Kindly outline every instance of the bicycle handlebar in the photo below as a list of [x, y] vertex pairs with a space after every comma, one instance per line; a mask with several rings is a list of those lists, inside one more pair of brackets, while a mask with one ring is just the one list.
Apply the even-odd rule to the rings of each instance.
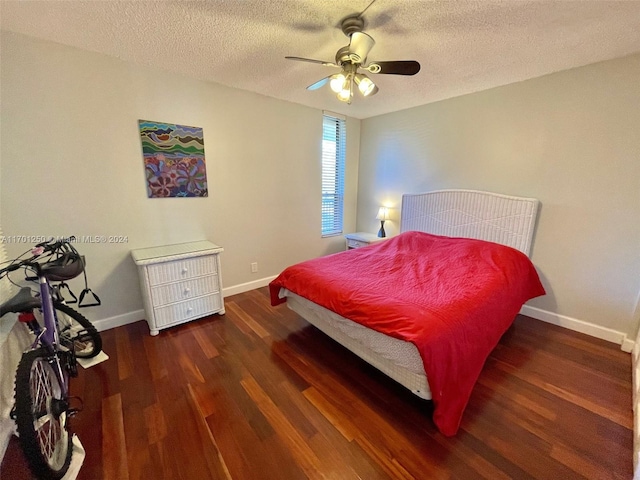
[[13, 264], [3, 269], [0, 270], [0, 274], [6, 271], [7, 272], [9, 272], [17, 270], [21, 267], [20, 266], [19, 264]]
[[38, 262], [34, 262], [34, 260], [38, 256], [32, 256], [31, 258], [22, 260], [16, 263], [13, 263], [8, 266], [4, 268], [0, 269], [0, 277], [7, 273], [18, 270], [23, 267], [33, 267], [37, 268]]
[[71, 243], [76, 238], [72, 236], [66, 239], [56, 241], [52, 240], [39, 243], [30, 251], [31, 257], [20, 260], [22, 256], [27, 254], [28, 252], [13, 260], [11, 264], [4, 268], [0, 269], [0, 277], [23, 267], [35, 270], [38, 276], [42, 275], [45, 268], [51, 276], [54, 281], [65, 277], [72, 278], [81, 273], [84, 268], [84, 263], [80, 255]]

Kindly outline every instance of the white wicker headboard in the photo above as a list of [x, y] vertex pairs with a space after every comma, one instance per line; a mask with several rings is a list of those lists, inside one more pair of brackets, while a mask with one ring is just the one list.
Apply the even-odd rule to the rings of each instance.
[[418, 231], [452, 237], [461, 237], [485, 240], [513, 247], [529, 255], [532, 242], [539, 203], [538, 199], [517, 197], [471, 190], [441, 190], [420, 194], [405, 194], [402, 198], [401, 223], [401, 232], [410, 231]]

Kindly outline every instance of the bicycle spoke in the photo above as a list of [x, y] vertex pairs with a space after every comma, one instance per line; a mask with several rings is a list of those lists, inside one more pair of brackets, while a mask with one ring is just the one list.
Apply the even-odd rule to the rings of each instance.
[[102, 345], [101, 339], [99, 334], [91, 322], [78, 312], [64, 304], [57, 303], [55, 306], [58, 322], [60, 339], [62, 344], [69, 348], [73, 348], [76, 357], [83, 358], [90, 358], [96, 356], [101, 351]]
[[33, 431], [36, 437], [41, 453], [47, 464], [55, 468], [64, 463], [67, 454], [66, 431], [66, 412], [55, 413], [54, 404], [60, 399], [61, 390], [57, 383], [54, 385], [53, 367], [46, 358], [40, 357], [33, 362], [31, 371], [30, 386], [32, 401], [32, 413]]

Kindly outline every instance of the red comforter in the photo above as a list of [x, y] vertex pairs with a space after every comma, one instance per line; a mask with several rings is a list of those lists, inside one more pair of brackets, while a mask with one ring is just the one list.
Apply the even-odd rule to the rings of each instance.
[[349, 319], [390, 336], [414, 343], [423, 360], [434, 403], [434, 422], [443, 434], [450, 436], [456, 433], [474, 385], [488, 356], [513, 321], [524, 302], [545, 293], [535, 269], [530, 261], [523, 253], [511, 248], [485, 241], [437, 236], [418, 232], [407, 232], [380, 243], [303, 262], [285, 269], [270, 285], [271, 303], [275, 305], [286, 301], [278, 296], [281, 286]]

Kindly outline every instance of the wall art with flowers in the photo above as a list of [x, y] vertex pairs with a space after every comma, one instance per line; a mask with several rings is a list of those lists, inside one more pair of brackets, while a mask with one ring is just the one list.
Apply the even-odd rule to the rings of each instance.
[[179, 125], [167, 123], [139, 120], [139, 124], [147, 185], [148, 198], [185, 197], [204, 197], [208, 196], [203, 134], [203, 128]]

